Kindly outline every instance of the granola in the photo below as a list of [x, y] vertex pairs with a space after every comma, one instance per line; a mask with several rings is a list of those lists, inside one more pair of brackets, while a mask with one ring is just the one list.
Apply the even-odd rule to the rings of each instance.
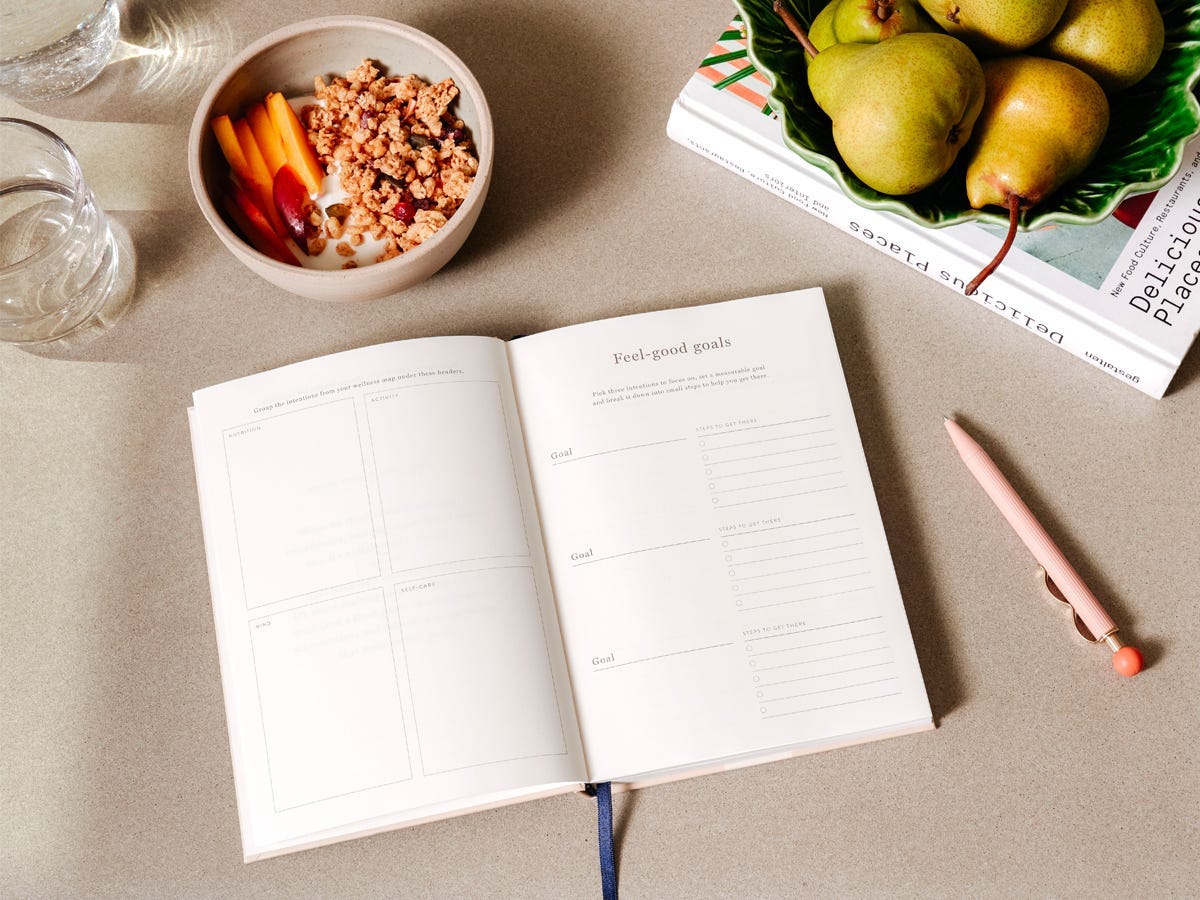
[[300, 118], [319, 159], [329, 172], [336, 171], [349, 199], [331, 208], [324, 224], [325, 236], [336, 241], [339, 255], [354, 255], [367, 236], [384, 245], [375, 262], [392, 258], [424, 242], [445, 225], [466, 198], [479, 166], [463, 121], [448, 112], [459, 91], [451, 78], [430, 85], [415, 75], [387, 77], [367, 58], [357, 67], [327, 84], [319, 75], [314, 81], [317, 104], [304, 107]]

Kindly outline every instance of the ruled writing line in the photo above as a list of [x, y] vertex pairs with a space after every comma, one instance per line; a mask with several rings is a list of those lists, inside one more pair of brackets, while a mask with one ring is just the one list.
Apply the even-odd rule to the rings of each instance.
[[761, 672], [778, 670], [784, 668], [789, 668], [801, 665], [832, 660], [890, 649], [889, 645], [884, 644], [878, 647], [865, 650], [851, 651], [833, 656], [782, 664], [775, 666], [758, 669], [757, 671]]
[[899, 696], [904, 692], [897, 691], [891, 693], [852, 700], [818, 707], [814, 707], [782, 713], [777, 713], [763, 716], [764, 719], [773, 718], [818, 711], [880, 699], [884, 699]]
[[[863, 545], [864, 541], [857, 541], [852, 543], [830, 547], [820, 548], [807, 551], [801, 551], [796, 553], [784, 554], [775, 557], [753, 560], [746, 560], [734, 562], [730, 561], [730, 565], [734, 565], [741, 566], [785, 559], [842, 549]], [[751, 548], [740, 548], [743, 549], [753, 549]]]
[[[774, 471], [832, 461], [840, 460], [840, 454], [833, 457], [828, 457], [779, 466], [770, 467], [738, 473], [731, 473], [709, 477], [713, 479], [719, 479], [757, 474]], [[820, 446], [832, 446], [830, 445], [817, 445]], [[808, 449], [818, 449], [816, 448], [805, 448]]]
[[899, 676], [894, 675], [883, 678], [876, 679], [865, 682], [802, 693], [778, 698], [763, 699], [759, 702], [763, 704], [774, 702], [779, 702], [843, 690], [848, 690], [853, 688], [886, 682], [886, 681], [897, 680]]
[[778, 541], [767, 542], [759, 544], [748, 545], [736, 548], [725, 548], [728, 553], [736, 552], [772, 546], [777, 546], [790, 543], [815, 539], [821, 537], [843, 534], [854, 532], [861, 531], [860, 527], [856, 526], [851, 528], [828, 532], [822, 532], [812, 535]]
[[[847, 591], [837, 592], [783, 601], [776, 603], [763, 604], [752, 607], [743, 607], [739, 608], [738, 612], [754, 611], [771, 608], [778, 606], [813, 600], [825, 599], [869, 590], [873, 589], [874, 585], [869, 585], [865, 587], [853, 589]], [[762, 593], [767, 591], [761, 591], [757, 592], [749, 592], [750, 594], [757, 593]]]
[[626, 447], [616, 448], [556, 461], [552, 465], [559, 465], [608, 454], [625, 451], [674, 443], [687, 441], [689, 438], [678, 438]]
[[785, 648], [767, 651], [762, 651], [755, 653], [750, 653], [749, 656], [756, 657], [775, 654], [782, 652], [789, 652], [836, 643], [882, 635], [886, 633], [882, 630], [876, 632], [857, 635], [825, 641]]
[[845, 484], [839, 485], [807, 491], [761, 498], [733, 503], [723, 504], [719, 508], [726, 509], [733, 507], [790, 498], [846, 488]]
[[[820, 449], [831, 445], [816, 445], [808, 447], [798, 448], [754, 455], [726, 460], [703, 460], [706, 465], [724, 464], [763, 458], [794, 453], [804, 452], [809, 450]], [[705, 451], [707, 454], [707, 447]]]
[[787, 679], [775, 682], [767, 683], [759, 683], [755, 687], [763, 688], [801, 681], [858, 671], [889, 665], [894, 665], [895, 660], [889, 660], [884, 662], [830, 672], [804, 676], [793, 679]]
[[[787, 585], [747, 592], [740, 596], [749, 596], [758, 594], [790, 589], [808, 585], [817, 584], [857, 577], [870, 574], [869, 570], [861, 572], [853, 573], [844, 575]], [[818, 598], [801, 598], [799, 599], [819, 599]], [[822, 595], [825, 596], [835, 596], [833, 595]]]
[[[822, 563], [785, 570], [731, 578], [731, 582], [739, 582], [750, 580], [808, 571], [818, 568], [827, 567], [858, 561], [865, 561], [868, 557], [859, 557]], [[854, 577], [850, 575], [840, 577]], [[859, 575], [868, 573], [855, 573]]]
[[755, 444], [785, 440], [795, 439], [801, 437], [827, 433], [833, 431], [832, 427], [818, 430], [791, 435], [780, 436], [725, 445], [717, 446], [704, 446], [705, 452], [716, 451]]
[[844, 470], [836, 470], [831, 472], [813, 474], [774, 482], [751, 485], [733, 488], [714, 490], [715, 494], [750, 490], [783, 484], [788, 484], [800, 481], [832, 476], [844, 473]]
[[594, 668], [594, 672], [604, 671], [617, 668], [680, 655], [725, 647], [732, 646], [733, 642], [727, 642], [725, 643], [678, 651], [640, 659]]
[[688, 545], [707, 542], [712, 538], [702, 538], [700, 539], [686, 541], [629, 551], [577, 562], [573, 563], [571, 567], [577, 567], [614, 559], [630, 555]]

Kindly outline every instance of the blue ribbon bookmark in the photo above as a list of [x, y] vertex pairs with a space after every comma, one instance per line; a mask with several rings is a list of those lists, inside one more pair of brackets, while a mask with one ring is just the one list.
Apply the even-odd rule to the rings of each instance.
[[611, 781], [587, 786], [587, 793], [596, 797], [598, 820], [598, 842], [603, 900], [618, 900], [618, 888], [614, 849], [613, 833]]

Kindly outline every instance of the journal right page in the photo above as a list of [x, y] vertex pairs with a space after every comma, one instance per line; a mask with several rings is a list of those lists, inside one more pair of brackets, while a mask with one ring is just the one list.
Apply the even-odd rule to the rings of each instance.
[[931, 716], [823, 297], [815, 289], [607, 320], [543, 333], [509, 343], [509, 355], [591, 779], [627, 781], [774, 752], [821, 747], [930, 726]]

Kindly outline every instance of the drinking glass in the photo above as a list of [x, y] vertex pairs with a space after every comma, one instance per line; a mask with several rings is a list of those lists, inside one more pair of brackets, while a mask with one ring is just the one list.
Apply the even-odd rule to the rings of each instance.
[[106, 65], [111, 56], [119, 34], [119, 11], [115, 0], [0, 0], [0, 92], [20, 101], [44, 101], [71, 94], [92, 81]]
[[109, 325], [123, 310], [132, 293], [134, 258], [127, 236], [99, 208], [69, 147], [57, 135], [34, 123], [14, 118], [0, 118], [0, 259], [0, 341], [19, 343], [45, 342]]

